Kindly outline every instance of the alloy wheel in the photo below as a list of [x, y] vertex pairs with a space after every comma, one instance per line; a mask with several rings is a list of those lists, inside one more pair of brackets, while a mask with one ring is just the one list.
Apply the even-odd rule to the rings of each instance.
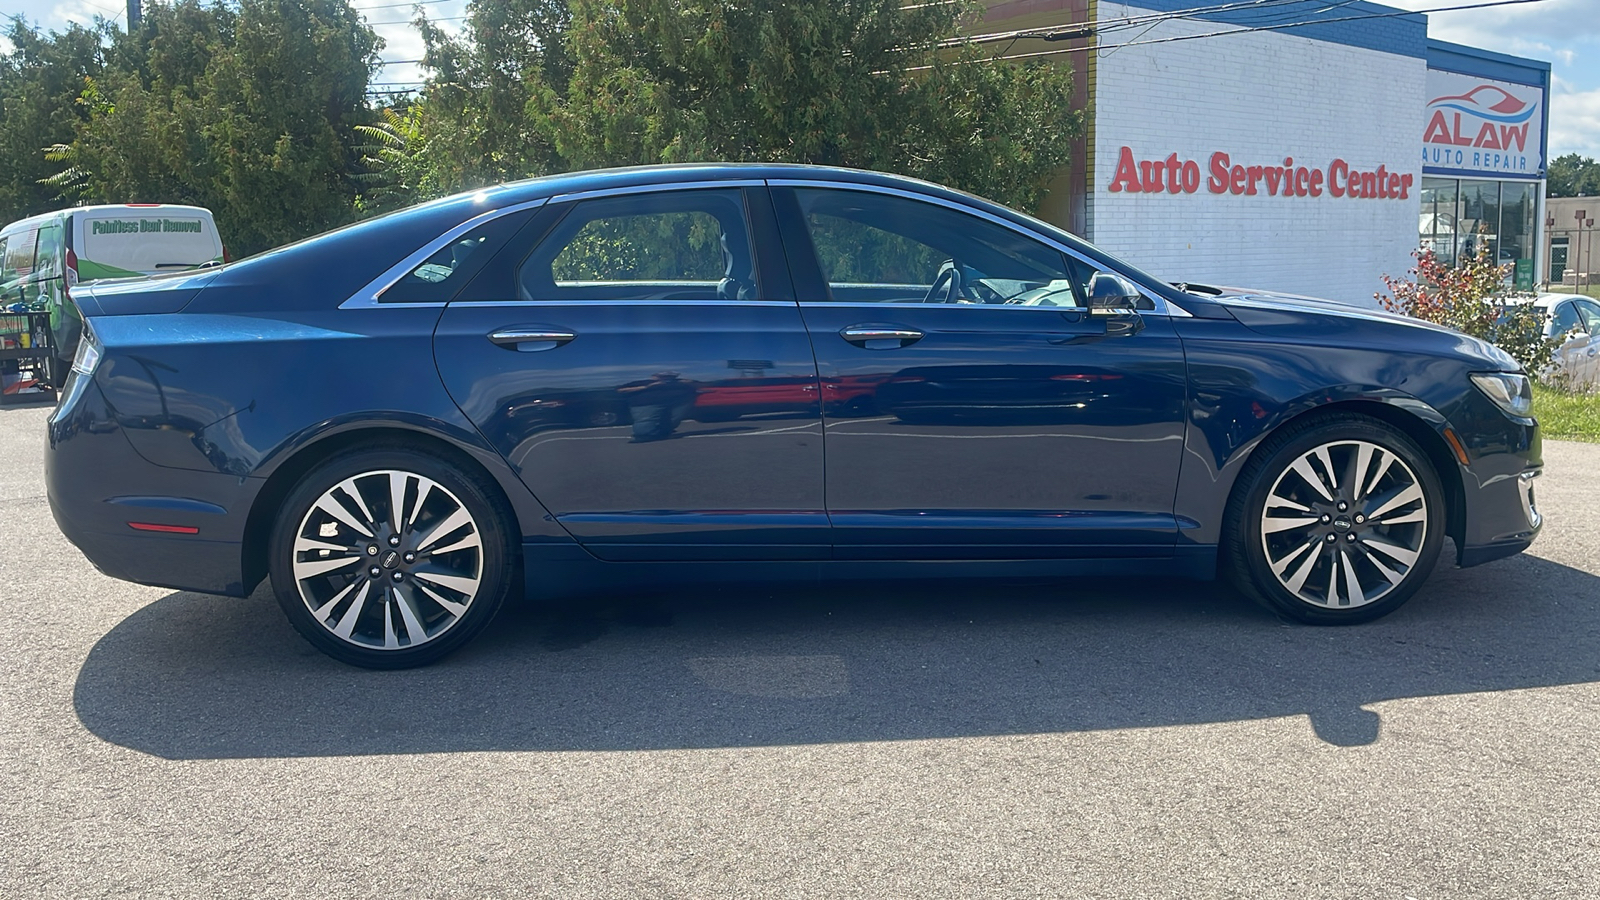
[[301, 599], [318, 625], [343, 642], [371, 650], [406, 650], [436, 640], [460, 621], [479, 594], [483, 578], [484, 557], [480, 527], [457, 495], [435, 481], [413, 472], [384, 468], [347, 477], [321, 494], [302, 518], [293, 543], [292, 571]]
[[1275, 480], [1259, 515], [1262, 545], [1270, 570], [1287, 592], [1306, 603], [1329, 609], [1353, 609], [1381, 600], [1407, 579], [1421, 557], [1431, 520], [1426, 493], [1412, 468], [1394, 450], [1363, 440], [1338, 440], [1319, 445], [1295, 459]]

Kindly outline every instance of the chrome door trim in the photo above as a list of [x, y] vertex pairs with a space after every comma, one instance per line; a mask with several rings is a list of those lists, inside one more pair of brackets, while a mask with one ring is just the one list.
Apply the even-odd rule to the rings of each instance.
[[916, 329], [890, 326], [851, 326], [841, 330], [839, 334], [848, 341], [885, 340], [889, 339], [906, 340], [916, 340], [925, 336], [924, 332]]
[[[971, 206], [934, 195], [884, 186], [852, 182], [786, 178], [782, 179], [767, 179], [766, 183], [772, 187], [812, 188], [869, 192], [936, 204], [960, 212], [976, 216], [1012, 231], [1048, 245], [1097, 270], [1103, 269], [1103, 264], [1087, 257], [1059, 240], [1033, 230], [1020, 227], [1016, 223]], [[1162, 315], [1170, 317], [1191, 318], [1191, 314], [1181, 308], [1169, 303], [1162, 297], [1149, 291], [1142, 285], [1134, 284], [1155, 305], [1155, 309], [1139, 311], [1141, 315]], [[843, 304], [847, 305], [900, 306], [922, 304]], [[974, 304], [986, 308], [1004, 308], [999, 305], [994, 306]], [[804, 305], [817, 305], [808, 302]]]
[[550, 198], [540, 198], [484, 212], [448, 230], [392, 266], [340, 304], [339, 309], [408, 308], [444, 307], [446, 302], [410, 302], [380, 303], [382, 294], [429, 257], [463, 235], [486, 222], [521, 211], [539, 208], [548, 202]]
[[487, 336], [492, 343], [503, 346], [508, 345], [514, 346], [521, 343], [566, 343], [576, 339], [577, 333], [568, 329], [542, 328], [529, 327], [525, 328], [514, 327], [497, 330]]

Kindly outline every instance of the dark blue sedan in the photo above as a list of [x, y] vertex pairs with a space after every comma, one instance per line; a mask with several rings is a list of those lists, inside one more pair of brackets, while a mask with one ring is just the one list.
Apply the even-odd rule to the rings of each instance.
[[366, 667], [408, 667], [438, 659], [484, 629], [507, 598], [694, 580], [1106, 574], [1226, 577], [1273, 611], [1310, 623], [1360, 623], [1394, 610], [1418, 589], [1449, 536], [1464, 567], [1522, 551], [1541, 528], [1531, 485], [1542, 464], [1527, 378], [1504, 352], [1456, 332], [1343, 305], [1169, 286], [1038, 220], [961, 193], [894, 176], [811, 167], [710, 165], [589, 172], [529, 181], [432, 202], [208, 271], [78, 288], [87, 331], [49, 431], [48, 494], [59, 526], [102, 572], [135, 582], [242, 597], [266, 577], [296, 629], [330, 656]]

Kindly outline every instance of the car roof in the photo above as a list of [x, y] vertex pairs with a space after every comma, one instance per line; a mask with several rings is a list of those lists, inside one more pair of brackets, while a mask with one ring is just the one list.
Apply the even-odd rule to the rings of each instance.
[[426, 214], [437, 207], [468, 200], [506, 205], [601, 191], [658, 186], [666, 188], [687, 183], [736, 182], [779, 180], [823, 182], [844, 186], [856, 185], [889, 188], [958, 202], [1012, 222], [1025, 229], [1044, 232], [1095, 258], [1101, 253], [1058, 226], [977, 195], [913, 177], [852, 168], [800, 164], [711, 162], [653, 165], [590, 170], [552, 175], [495, 185], [434, 200], [398, 212], [391, 215]]
[[701, 181], [783, 179], [803, 179], [899, 186], [925, 191], [957, 193], [945, 187], [910, 177], [850, 168], [797, 164], [712, 162], [635, 166], [581, 171], [511, 182], [500, 186], [501, 190], [527, 194], [525, 199], [623, 187]]
[[209, 209], [197, 206], [176, 204], [100, 204], [65, 208], [39, 214], [14, 221], [5, 225], [0, 231], [9, 232], [22, 230], [60, 218], [87, 213], [108, 213], [127, 216], [139, 216], [153, 213], [169, 215], [175, 213], [212, 215]]
[[135, 215], [146, 212], [170, 212], [179, 211], [187, 213], [202, 213], [210, 216], [211, 211], [203, 207], [183, 204], [100, 204], [59, 210], [56, 214], [100, 213], [111, 212], [121, 215]]
[[1585, 299], [1593, 301], [1593, 298], [1578, 294], [1556, 293], [1540, 294], [1537, 299], [1533, 301], [1534, 305], [1544, 308], [1550, 308], [1566, 300], [1581, 299]]

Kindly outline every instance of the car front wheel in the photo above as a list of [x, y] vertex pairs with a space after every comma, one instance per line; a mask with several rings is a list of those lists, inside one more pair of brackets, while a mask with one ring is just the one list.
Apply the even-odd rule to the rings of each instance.
[[1377, 420], [1340, 414], [1292, 426], [1270, 438], [1240, 476], [1243, 487], [1228, 506], [1224, 571], [1244, 592], [1272, 610], [1311, 624], [1353, 624], [1378, 618], [1401, 606], [1420, 586], [1439, 557], [1446, 520], [1440, 482], [1426, 455], [1403, 433]]
[[460, 647], [489, 623], [514, 582], [514, 546], [506, 520], [492, 499], [494, 488], [450, 463], [406, 446], [361, 449], [336, 455], [309, 472], [284, 501], [272, 537], [270, 575], [279, 603], [296, 629], [315, 647], [343, 662], [370, 668], [403, 668], [429, 664]]

